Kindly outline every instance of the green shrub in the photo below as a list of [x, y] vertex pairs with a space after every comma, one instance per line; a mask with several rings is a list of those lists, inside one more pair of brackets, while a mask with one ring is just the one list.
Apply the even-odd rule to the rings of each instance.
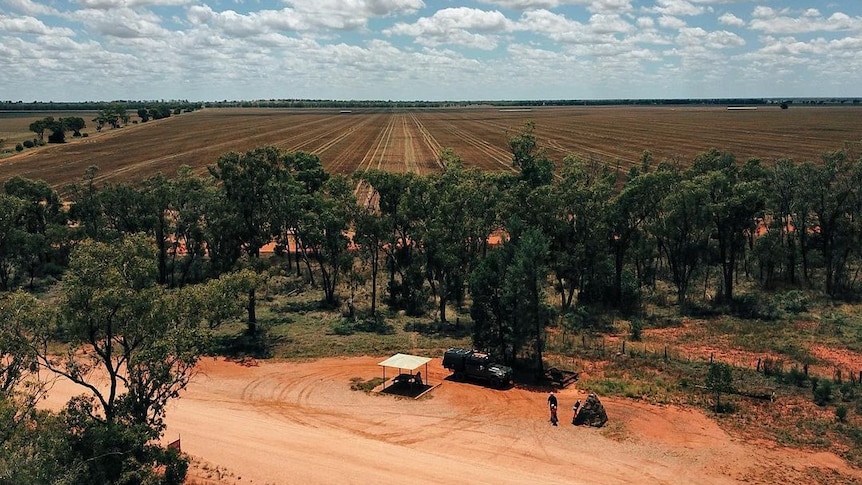
[[842, 404], [837, 406], [835, 410], [835, 414], [836, 418], [839, 422], [846, 422], [848, 411], [846, 405]]
[[733, 313], [739, 317], [747, 319], [775, 320], [780, 317], [781, 312], [774, 299], [766, 299], [758, 294], [744, 294], [733, 299], [732, 306]]
[[15, 148], [16, 151], [19, 152], [23, 151], [24, 150], [24, 146], [20, 143], [18, 143]]
[[642, 340], [642, 336], [643, 324], [639, 318], [632, 319], [630, 324], [631, 326], [631, 330], [630, 339], [635, 342], [638, 342]]
[[852, 383], [846, 382], [840, 385], [839, 390], [841, 394], [841, 400], [845, 402], [849, 402], [853, 401], [856, 397], [856, 391], [855, 387]]
[[843, 327], [845, 327], [847, 318], [844, 314], [838, 311], [825, 314], [821, 318], [819, 332], [823, 334], [838, 336], [841, 336]]
[[797, 367], [793, 367], [790, 371], [787, 372], [785, 376], [786, 382], [790, 383], [798, 387], [803, 387], [808, 379], [804, 372]]
[[791, 314], [797, 314], [806, 311], [808, 303], [805, 293], [799, 290], [793, 290], [774, 296], [774, 304], [782, 311]]
[[347, 319], [342, 319], [338, 321], [331, 324], [331, 329], [333, 334], [338, 335], [345, 336], [353, 334], [355, 330], [353, 326]]
[[23, 143], [23, 147], [26, 148], [32, 148], [36, 145], [35, 144], [33, 141], [29, 140], [25, 140]]
[[813, 394], [813, 399], [814, 403], [820, 406], [824, 406], [832, 400], [833, 396], [833, 391], [832, 382], [827, 379], [818, 379], [814, 385]]

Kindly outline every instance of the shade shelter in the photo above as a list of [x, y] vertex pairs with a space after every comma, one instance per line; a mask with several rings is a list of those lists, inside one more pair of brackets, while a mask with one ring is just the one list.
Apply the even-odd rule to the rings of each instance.
[[[407, 354], [398, 353], [383, 361], [378, 364], [383, 367], [383, 377], [384, 381], [383, 386], [384, 390], [388, 381], [386, 377], [386, 369], [391, 368], [399, 370], [396, 376], [392, 379], [393, 383], [408, 382], [412, 385], [417, 384], [422, 386], [426, 385], [428, 373], [428, 364], [431, 360], [431, 358]], [[424, 379], [420, 374], [417, 379], [414, 371], [424, 366]]]

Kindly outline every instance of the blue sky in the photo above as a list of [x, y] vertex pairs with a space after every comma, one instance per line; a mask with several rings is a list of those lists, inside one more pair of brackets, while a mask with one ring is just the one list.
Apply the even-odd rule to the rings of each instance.
[[275, 98], [441, 100], [769, 97], [862, 97], [862, 0], [771, 0], [81, 0], [0, 0], [0, 100], [76, 101], [126, 99], [250, 100]]

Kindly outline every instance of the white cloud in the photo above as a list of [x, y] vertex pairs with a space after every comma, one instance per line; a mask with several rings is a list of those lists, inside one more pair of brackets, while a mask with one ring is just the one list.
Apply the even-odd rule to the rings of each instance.
[[195, 0], [77, 0], [77, 3], [86, 9], [103, 10], [129, 8], [156, 6], [178, 6], [191, 3]]
[[708, 8], [695, 5], [686, 0], [656, 0], [656, 6], [646, 10], [660, 14], [674, 16], [694, 16], [702, 14], [706, 12]]
[[590, 17], [589, 24], [593, 32], [600, 33], [630, 33], [635, 31], [635, 28], [628, 22], [616, 14], [595, 14]]
[[836, 12], [827, 18], [811, 15], [807, 12], [801, 17], [792, 17], [781, 14], [770, 8], [758, 7], [754, 13], [754, 18], [749, 25], [751, 29], [760, 31], [770, 34], [792, 34], [818, 32], [862, 31], [862, 17], [853, 17], [841, 12]]
[[639, 17], [636, 22], [637, 26], [642, 29], [651, 29], [655, 27], [655, 22], [653, 18], [649, 17]]
[[741, 27], [745, 25], [745, 21], [731, 13], [726, 13], [718, 17], [718, 20], [721, 24], [736, 27]]
[[[117, 99], [144, 98], [239, 99], [286, 97], [349, 99], [482, 99], [608, 97], [674, 97], [771, 95], [781, 83], [793, 84], [797, 95], [854, 95], [858, 89], [858, 66], [862, 64], [862, 21], [859, 10], [839, 7], [855, 0], [831, 3], [809, 1], [805, 8], [788, 0], [471, 0], [235, 0], [0, 0], [0, 70], [3, 74], [2, 90], [12, 99], [46, 99], [59, 92], [69, 99]], [[148, 75], [134, 66], [159, 65], [159, 76]]]
[[756, 6], [753, 11], [752, 16], [756, 18], [768, 18], [773, 17], [777, 14], [775, 10], [769, 7], [763, 6]]
[[659, 18], [659, 25], [664, 28], [673, 29], [680, 29], [686, 26], [686, 22], [676, 17], [664, 15]]
[[518, 10], [545, 9], [551, 9], [557, 7], [566, 2], [559, 0], [480, 0], [481, 3], [493, 5], [504, 8]]
[[784, 37], [778, 38], [769, 37], [762, 39], [764, 45], [757, 53], [779, 56], [839, 56], [844, 57], [848, 56], [857, 57], [862, 50], [862, 37], [855, 37], [829, 40], [818, 38], [807, 41], [799, 41], [792, 37]]
[[[295, 11], [302, 15], [306, 15], [310, 17], [336, 18], [341, 19], [334, 23], [348, 25], [355, 23], [364, 25], [370, 17], [385, 17], [404, 14], [411, 14], [426, 6], [422, 0], [288, 0], [284, 0], [287, 4], [292, 6]], [[350, 22], [346, 19], [356, 19], [358, 22]]]
[[0, 15], [0, 32], [11, 33], [58, 36], [70, 36], [75, 35], [73, 31], [67, 28], [49, 27], [40, 20], [30, 16], [19, 17], [15, 17]]
[[569, 19], [562, 15], [551, 12], [547, 10], [533, 10], [524, 13], [518, 23], [518, 30], [526, 31], [544, 35], [556, 41], [572, 42], [574, 41], [585, 40], [589, 33], [584, 24]]
[[594, 13], [627, 13], [633, 10], [630, 0], [594, 0], [587, 5], [587, 10]]
[[84, 9], [65, 14], [69, 18], [81, 22], [93, 31], [109, 37], [122, 38], [157, 38], [170, 36], [170, 32], [160, 25], [161, 18], [153, 13], [144, 10], [140, 11], [128, 8], [118, 8], [110, 10]]
[[248, 37], [273, 32], [294, 32], [317, 33], [322, 29], [344, 30], [357, 29], [364, 26], [366, 19], [346, 16], [329, 17], [304, 14], [289, 8], [278, 10], [261, 10], [244, 14], [229, 10], [217, 12], [207, 5], [195, 5], [188, 8], [187, 16], [192, 25], [208, 25], [231, 36]]
[[486, 50], [496, 48], [498, 41], [496, 35], [512, 31], [514, 27], [513, 23], [498, 11], [487, 11], [464, 7], [441, 9], [430, 17], [422, 17], [412, 24], [402, 23], [396, 23], [392, 28], [382, 31], [387, 35], [404, 35], [414, 37], [417, 43], [429, 46], [434, 46], [448, 44], [459, 45]]
[[733, 47], [737, 47], [745, 45], [745, 40], [737, 34], [726, 31], [720, 31], [708, 32], [699, 27], [690, 28], [690, 27], [681, 28], [676, 40], [678, 44], [684, 46], [700, 46], [712, 49], [720, 49]]
[[[689, 0], [693, 3], [700, 4], [722, 4], [743, 3], [748, 3], [752, 0]], [[770, 0], [763, 0], [768, 1]]]
[[577, 5], [584, 6], [590, 13], [625, 13], [633, 10], [630, 0], [478, 0], [482, 3], [494, 5], [503, 8], [512, 9], [522, 11], [538, 9], [553, 9], [565, 5]]
[[52, 7], [35, 2], [31, 0], [5, 0], [5, 4], [6, 4], [14, 9], [27, 15], [39, 15], [43, 14], [50, 15], [55, 15], [58, 11]]

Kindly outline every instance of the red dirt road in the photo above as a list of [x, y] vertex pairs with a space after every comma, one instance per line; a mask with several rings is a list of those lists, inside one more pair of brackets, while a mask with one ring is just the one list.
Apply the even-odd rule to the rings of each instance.
[[[350, 390], [350, 379], [356, 376], [365, 380], [382, 375], [378, 356], [304, 362], [265, 362], [249, 367], [215, 358], [202, 361], [199, 373], [180, 399], [169, 405], [166, 443], [181, 435], [183, 450], [209, 466], [195, 471], [197, 479], [207, 478], [215, 467], [228, 472], [219, 484], [387, 484], [408, 481], [413, 484], [465, 483], [524, 484], [640, 483], [661, 484], [795, 483], [817, 477], [817, 482], [862, 483], [862, 474], [831, 453], [790, 450], [765, 442], [749, 443], [730, 436], [700, 411], [643, 404], [625, 400], [603, 399], [611, 422], [602, 430], [569, 425], [571, 403], [586, 396], [574, 386], [559, 393], [562, 421], [556, 429], [547, 422], [545, 393], [518, 388], [502, 391], [443, 379], [448, 375], [437, 358], [429, 364], [430, 383], [443, 383], [420, 401]], [[76, 389], [60, 382], [52, 391], [51, 407], [57, 406]]]

